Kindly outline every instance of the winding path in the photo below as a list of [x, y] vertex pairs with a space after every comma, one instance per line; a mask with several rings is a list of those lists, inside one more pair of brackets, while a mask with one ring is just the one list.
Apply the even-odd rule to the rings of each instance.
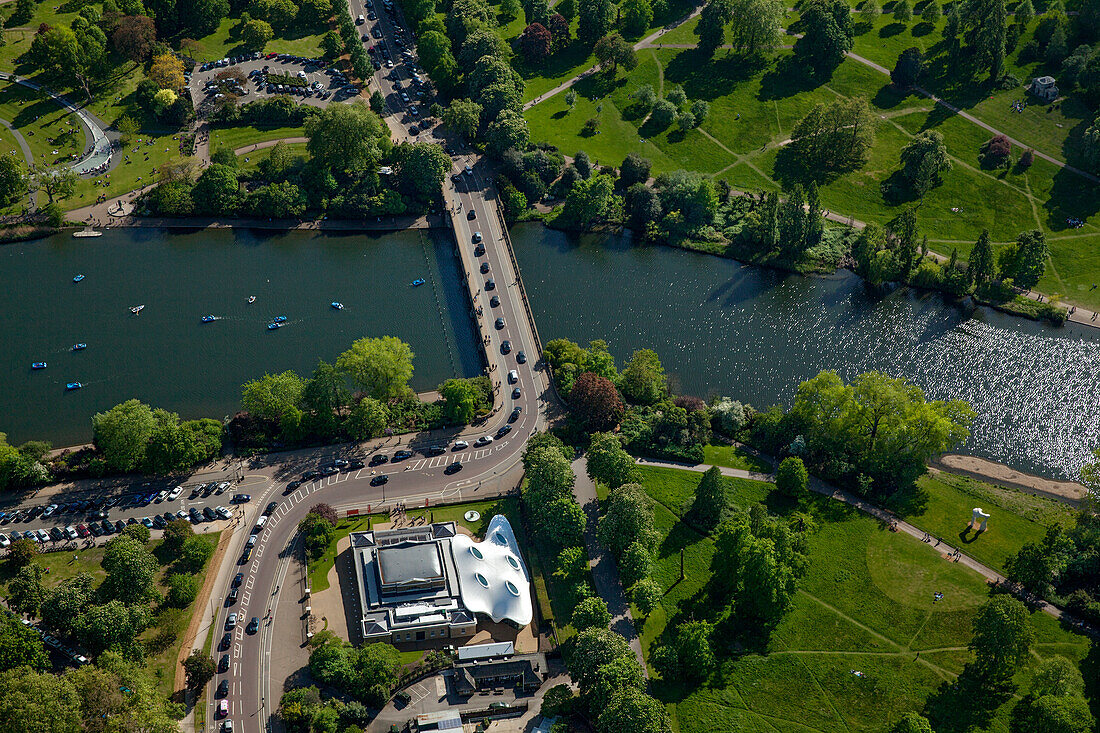
[[[22, 152], [26, 165], [30, 171], [34, 164], [34, 156], [25, 138], [20, 131], [13, 126], [9, 121], [0, 119], [0, 125], [11, 131]], [[28, 193], [28, 210], [33, 211], [36, 207], [36, 199], [34, 190]]]

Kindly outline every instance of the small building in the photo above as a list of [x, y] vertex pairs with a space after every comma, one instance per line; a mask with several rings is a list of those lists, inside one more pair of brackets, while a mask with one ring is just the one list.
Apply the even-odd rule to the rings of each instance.
[[454, 686], [457, 694], [466, 697], [473, 695], [477, 690], [485, 688], [507, 688], [518, 687], [525, 691], [534, 691], [540, 687], [543, 680], [540, 674], [540, 663], [538, 657], [524, 657], [503, 661], [476, 663], [456, 667], [454, 673]]
[[439, 711], [441, 712], [426, 713], [418, 715], [416, 719], [417, 731], [430, 731], [443, 730], [462, 731], [463, 727], [460, 713], [456, 711]]
[[507, 659], [515, 655], [514, 643], [510, 642], [498, 642], [463, 646], [457, 649], [456, 656], [458, 663], [462, 663], [486, 661], [497, 659]]
[[1045, 103], [1053, 102], [1059, 95], [1059, 90], [1053, 77], [1049, 76], [1034, 77], [1029, 87], [1029, 91]]

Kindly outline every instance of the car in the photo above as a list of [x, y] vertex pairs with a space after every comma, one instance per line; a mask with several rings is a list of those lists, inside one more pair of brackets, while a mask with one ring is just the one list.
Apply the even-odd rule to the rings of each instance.
[[56, 541], [60, 541], [66, 538], [65, 537], [64, 533], [60, 527], [55, 526], [55, 527], [50, 528], [49, 533], [51, 540]]
[[170, 501], [177, 499], [181, 494], [183, 490], [183, 486], [177, 486], [168, 493], [167, 498]]
[[388, 58], [387, 58], [384, 65], [388, 68], [394, 68], [394, 66], [393, 61]]
[[203, 516], [209, 521], [213, 521], [217, 519], [217, 515], [214, 510], [210, 507], [205, 507], [202, 511]]
[[120, 533], [126, 528], [126, 523], [121, 520], [115, 521], [115, 529], [116, 533]]
[[498, 439], [506, 435], [511, 432], [513, 426], [506, 424], [499, 429], [496, 434], [496, 438]]
[[216, 506], [215, 511], [220, 518], [226, 520], [230, 519], [232, 517], [232, 513], [227, 507], [223, 506]]
[[492, 710], [493, 709], [504, 709], [509, 707], [509, 704], [501, 701], [495, 701], [488, 704], [490, 705], [487, 707]]
[[167, 523], [162, 516], [156, 515], [152, 520], [153, 526], [158, 529], [163, 529], [167, 527]]
[[203, 489], [203, 485], [199, 484], [193, 488], [189, 494], [189, 499], [193, 500], [199, 497]]
[[238, 620], [238, 612], [233, 612], [229, 614], [225, 623], [225, 630], [231, 630], [235, 628]]
[[221, 729], [221, 733], [233, 733], [234, 729], [232, 720], [227, 719], [223, 721]]
[[252, 548], [245, 548], [240, 559], [239, 564], [244, 564], [248, 562], [252, 554]]
[[[140, 523], [151, 530], [154, 526], [153, 521], [148, 517], [144, 517], [140, 519]], [[80, 530], [83, 525], [81, 525], [76, 529]]]
[[202, 497], [206, 498], [212, 495], [216, 488], [218, 484], [211, 482], [205, 487], [202, 493]]
[[350, 471], [351, 470], [357, 470], [366, 467], [363, 461], [359, 459], [354, 459], [349, 461], [346, 469]]
[[239, 589], [237, 588], [231, 588], [225, 602], [226, 606], [230, 606], [236, 603], [238, 599]]
[[431, 457], [437, 456], [446, 453], [446, 446], [435, 445], [428, 448], [424, 451], [425, 455]]
[[382, 39], [382, 33], [379, 28], [376, 26], [371, 29], [371, 35], [376, 39]]
[[188, 512], [181, 509], [175, 513], [175, 519], [186, 520], [188, 517]]
[[324, 476], [329, 476], [333, 475], [337, 473], [339, 469], [335, 466], [329, 465], [321, 468], [321, 474]]
[[[84, 524], [78, 524], [76, 529], [81, 538], [85, 538], [89, 536], [90, 532]], [[151, 528], [151, 523], [148, 517], [142, 519], [142, 524], [149, 522], [146, 526]]]
[[101, 529], [105, 535], [114, 533], [115, 529], [113, 524], [109, 520], [103, 519], [100, 525]]
[[491, 291], [495, 289], [496, 285], [494, 279], [489, 279], [485, 282], [484, 289], [487, 291]]
[[446, 475], [451, 475], [458, 472], [462, 469], [462, 465], [461, 461], [456, 460], [451, 463], [443, 470]]
[[519, 399], [521, 396], [521, 388], [517, 385], [512, 392], [512, 399]]
[[270, 515], [276, 510], [278, 506], [278, 502], [273, 501], [268, 504], [265, 508], [263, 513], [266, 515]]
[[224, 672], [228, 670], [230, 665], [230, 654], [223, 654], [219, 661], [218, 666], [219, 672]]
[[470, 165], [466, 165], [464, 168], [464, 174], [468, 176], [472, 176], [473, 171]]
[[368, 465], [372, 467], [375, 466], [387, 463], [389, 459], [385, 454], [375, 454], [371, 457]]
[[0, 548], [6, 548], [11, 545], [11, 540], [7, 536], [0, 534]]
[[510, 414], [508, 418], [509, 422], [514, 422], [518, 420], [522, 412], [522, 406], [516, 406]]
[[246, 503], [250, 502], [251, 498], [250, 494], [234, 494], [232, 498], [232, 503]]
[[50, 504], [43, 510], [42, 515], [43, 518], [49, 517], [53, 515], [59, 508], [57, 504]]
[[[36, 534], [38, 539], [41, 543], [45, 543], [51, 541], [52, 539], [49, 533], [44, 529], [37, 529]], [[93, 524], [93, 528], [97, 531], [94, 533], [98, 536], [100, 532], [99, 528]]]
[[169, 493], [167, 490], [161, 490], [156, 496], [154, 500], [157, 503], [164, 501], [167, 497]]
[[315, 470], [311, 470], [302, 474], [302, 481], [310, 481], [322, 475], [321, 474], [320, 471]]
[[472, 242], [476, 244], [477, 243], [482, 242], [483, 238], [481, 231], [475, 231], [472, 236]]
[[126, 525], [130, 525], [139, 524], [138, 519], [134, 517], [131, 517], [126, 520]]
[[300, 481], [295, 480], [288, 483], [284, 490], [284, 494], [288, 494], [296, 489], [301, 485]]
[[246, 629], [246, 633], [253, 634], [257, 632], [259, 627], [259, 617], [253, 616], [250, 621]]
[[227, 489], [229, 488], [230, 484], [229, 482], [222, 482], [217, 485], [216, 491], [215, 489], [215, 494], [219, 495], [223, 493]]
[[474, 252], [475, 256], [478, 257], [485, 255], [485, 247], [483, 243], [480, 243], [475, 247]]
[[402, 91], [398, 94], [403, 102], [408, 103], [410, 102], [410, 99], [407, 93], [407, 92]]
[[410, 704], [412, 698], [411, 697], [410, 693], [403, 690], [398, 692], [394, 695], [395, 705], [399, 710]]
[[489, 303], [491, 307], [495, 308], [500, 306], [500, 300], [498, 296], [494, 295], [490, 299]]
[[451, 176], [453, 182], [457, 184], [458, 183], [462, 181], [462, 177], [461, 173], [456, 173]]
[[486, 435], [477, 439], [474, 443], [475, 447], [482, 447], [491, 443], [495, 440], [493, 436]]
[[370, 482], [370, 485], [375, 486], [380, 486], [388, 482], [388, 476], [384, 474], [373, 476]]
[[339, 468], [347, 466], [349, 460], [341, 458], [337, 458], [333, 460], [332, 465]]
[[505, 326], [505, 319], [502, 317], [498, 317], [494, 323], [496, 329], [499, 330], [503, 329]]
[[171, 512], [165, 512], [162, 516], [166, 522], [171, 522], [177, 519], [176, 515]]
[[[224, 699], [218, 700], [218, 705], [216, 711], [216, 717], [223, 718], [227, 716], [229, 712], [228, 704], [228, 700]], [[227, 686], [228, 684], [228, 680], [223, 680], [223, 684]]]
[[225, 632], [221, 640], [219, 647], [220, 649], [225, 650], [229, 649], [231, 645], [232, 641], [232, 636], [230, 632]]
[[509, 340], [504, 340], [501, 345], [501, 353], [506, 354], [510, 353], [511, 349], [511, 344]]
[[189, 517], [192, 522], [196, 524], [202, 522], [202, 515], [196, 507], [191, 507], [188, 511]]
[[239, 587], [243, 580], [243, 573], [238, 572], [235, 576], [232, 582], [232, 587]]
[[245, 547], [250, 548], [254, 547], [259, 537], [255, 534], [251, 534], [246, 541]]
[[519, 364], [523, 364], [526, 363], [527, 359], [525, 352], [521, 350], [517, 352], [516, 359]]
[[356, 19], [356, 24], [358, 25], [362, 25], [365, 21], [365, 17], [361, 14], [359, 15], [358, 15]]
[[367, 19], [370, 20], [375, 20], [377, 19], [377, 15], [374, 11], [370, 11], [367, 15]]
[[396, 452], [393, 457], [393, 461], [398, 461], [407, 459], [412, 457], [413, 453], [411, 451], [402, 449]]
[[480, 271], [483, 275], [490, 271], [490, 264], [487, 262], [483, 262], [480, 266]]
[[470, 209], [467, 213], [467, 221], [471, 221], [476, 219], [476, 210], [472, 209]]
[[452, 447], [452, 451], [459, 451], [467, 449], [469, 446], [468, 442], [464, 440], [459, 440], [454, 443]]

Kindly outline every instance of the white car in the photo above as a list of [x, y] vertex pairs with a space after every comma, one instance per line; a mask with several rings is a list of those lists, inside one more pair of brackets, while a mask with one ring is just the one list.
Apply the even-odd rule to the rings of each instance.
[[494, 441], [494, 436], [486, 435], [479, 438], [475, 442], [475, 446], [479, 447], [490, 444]]
[[229, 614], [226, 621], [225, 626], [226, 630], [230, 630], [234, 629], [237, 623], [238, 617], [237, 611]]
[[177, 486], [168, 493], [167, 498], [170, 501], [177, 499], [181, 495], [183, 488], [182, 486]]
[[0, 548], [6, 548], [11, 545], [11, 540], [6, 536], [0, 533]]
[[79, 536], [75, 528], [71, 525], [65, 527], [64, 532], [68, 539], [72, 540], [76, 540]]
[[469, 447], [468, 441], [463, 440], [458, 440], [453, 445], [453, 450], [463, 450]]
[[229, 520], [232, 515], [230, 511], [227, 507], [223, 506], [219, 506], [215, 508], [215, 512], [223, 519]]
[[43, 512], [41, 516], [44, 518], [52, 515], [56, 512], [58, 508], [58, 504], [49, 504]]
[[155, 502], [158, 503], [163, 502], [167, 498], [168, 494], [168, 490], [163, 490], [156, 495]]

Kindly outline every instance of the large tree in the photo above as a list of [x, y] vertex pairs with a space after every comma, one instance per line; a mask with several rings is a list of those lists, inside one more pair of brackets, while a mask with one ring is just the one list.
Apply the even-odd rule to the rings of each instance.
[[586, 469], [589, 477], [604, 484], [612, 489], [638, 480], [638, 473], [634, 460], [623, 448], [620, 439], [612, 433], [598, 433], [592, 436], [586, 456]]
[[903, 176], [907, 181], [912, 190], [922, 198], [930, 190], [942, 182], [941, 174], [951, 169], [951, 165], [943, 135], [937, 130], [926, 130], [919, 133], [902, 148], [900, 155]]
[[110, 539], [106, 544], [101, 564], [107, 574], [99, 590], [105, 597], [117, 599], [127, 603], [139, 603], [147, 600], [155, 594], [155, 577], [158, 567], [155, 557], [140, 543], [130, 537], [121, 536]]
[[730, 24], [732, 45], [738, 51], [744, 54], [759, 54], [779, 46], [786, 10], [786, 3], [781, 0], [732, 0], [732, 15]]
[[691, 517], [694, 522], [708, 531], [716, 526], [719, 522], [728, 505], [726, 493], [726, 482], [722, 477], [720, 469], [712, 465], [703, 475], [696, 489], [694, 498], [691, 508]]
[[578, 40], [587, 46], [593, 46], [599, 39], [604, 37], [611, 30], [614, 20], [614, 6], [610, 0], [579, 0], [579, 13], [577, 35]]
[[313, 160], [331, 170], [353, 173], [362, 173], [372, 170], [389, 151], [392, 145], [388, 130], [377, 115], [365, 103], [355, 102], [348, 104], [330, 105], [320, 113], [312, 116], [306, 121], [305, 134], [308, 139], [307, 148]]
[[0, 673], [0, 718], [7, 730], [40, 733], [79, 733], [84, 730], [81, 719], [81, 699], [77, 691], [67, 677], [46, 672], [37, 672], [27, 665]]
[[983, 229], [971, 253], [968, 265], [968, 271], [974, 284], [979, 290], [994, 280], [996, 274], [996, 270], [989, 231], [987, 229]]
[[791, 132], [790, 155], [804, 167], [813, 171], [850, 169], [862, 164], [874, 142], [875, 120], [866, 99], [859, 96], [816, 105], [797, 123]]
[[593, 50], [594, 55], [606, 72], [613, 77], [621, 66], [626, 71], [632, 71], [637, 65], [637, 58], [632, 45], [628, 42], [619, 33], [615, 32], [606, 35], [597, 42]]
[[672, 729], [668, 713], [661, 702], [633, 688], [628, 688], [612, 698], [608, 706], [600, 712], [597, 721], [597, 733], [671, 733]]
[[599, 668], [608, 664], [621, 657], [633, 655], [625, 639], [617, 633], [606, 628], [591, 628], [580, 632], [572, 641], [566, 655], [566, 664], [572, 679], [583, 688], [596, 681]]
[[972, 0], [959, 5], [963, 14], [962, 22], [972, 53], [972, 63], [988, 71], [991, 79], [998, 81], [1003, 73], [1008, 20], [1005, 0]]
[[354, 383], [368, 396], [383, 400], [399, 397], [408, 390], [408, 381], [412, 378], [414, 354], [408, 344], [395, 337], [386, 336], [378, 338], [362, 338], [354, 342], [351, 348], [340, 355], [337, 360], [337, 368], [349, 376]]
[[972, 622], [974, 634], [969, 646], [975, 653], [976, 670], [985, 677], [995, 679], [1009, 679], [1029, 657], [1031, 647], [1035, 641], [1035, 633], [1026, 607], [1018, 600], [1009, 595], [999, 594], [990, 599], [979, 609]]
[[156, 29], [152, 18], [144, 15], [133, 15], [120, 18], [112, 34], [112, 42], [115, 48], [124, 56], [134, 62], [143, 62], [148, 59], [156, 40]]
[[214, 662], [209, 655], [204, 653], [200, 650], [196, 649], [181, 663], [185, 670], [186, 687], [193, 692], [200, 690], [212, 679], [216, 672], [216, 668]]
[[601, 542], [617, 557], [634, 541], [649, 547], [655, 546], [659, 536], [654, 525], [653, 502], [639, 484], [632, 483], [623, 485], [611, 491], [606, 502], [606, 511], [599, 524], [598, 535]]
[[817, 73], [830, 72], [843, 61], [845, 55], [852, 47], [853, 36], [851, 31], [850, 10], [848, 5], [840, 0], [814, 0], [802, 11], [802, 21], [807, 32], [795, 42], [794, 52], [803, 64]]
[[615, 385], [608, 379], [589, 372], [584, 372], [577, 377], [568, 396], [570, 409], [581, 422], [585, 429], [593, 432], [613, 429], [625, 416], [625, 407]]
[[13, 615], [5, 613], [0, 618], [0, 673], [23, 665], [36, 670], [44, 670], [48, 667], [49, 661], [44, 648], [41, 636], [36, 629], [24, 625], [21, 620]]
[[725, 43], [726, 27], [734, 17], [734, 0], [710, 0], [701, 10], [695, 32], [699, 39], [699, 47], [710, 54]]
[[93, 439], [97, 448], [101, 451], [108, 466], [114, 470], [124, 472], [133, 471], [141, 465], [145, 457], [146, 447], [156, 425], [152, 410], [146, 405], [135, 399], [131, 399], [112, 408], [106, 412], [95, 414], [92, 419]]
[[999, 256], [1000, 274], [1001, 278], [1012, 278], [1015, 285], [1028, 289], [1033, 288], [1043, 276], [1049, 254], [1044, 234], [1041, 230], [1032, 230], [1019, 233], [1016, 242], [1003, 250]]
[[650, 349], [642, 349], [634, 352], [622, 371], [620, 385], [624, 396], [632, 402], [640, 404], [653, 404], [664, 398], [668, 393], [667, 378], [657, 353]]

